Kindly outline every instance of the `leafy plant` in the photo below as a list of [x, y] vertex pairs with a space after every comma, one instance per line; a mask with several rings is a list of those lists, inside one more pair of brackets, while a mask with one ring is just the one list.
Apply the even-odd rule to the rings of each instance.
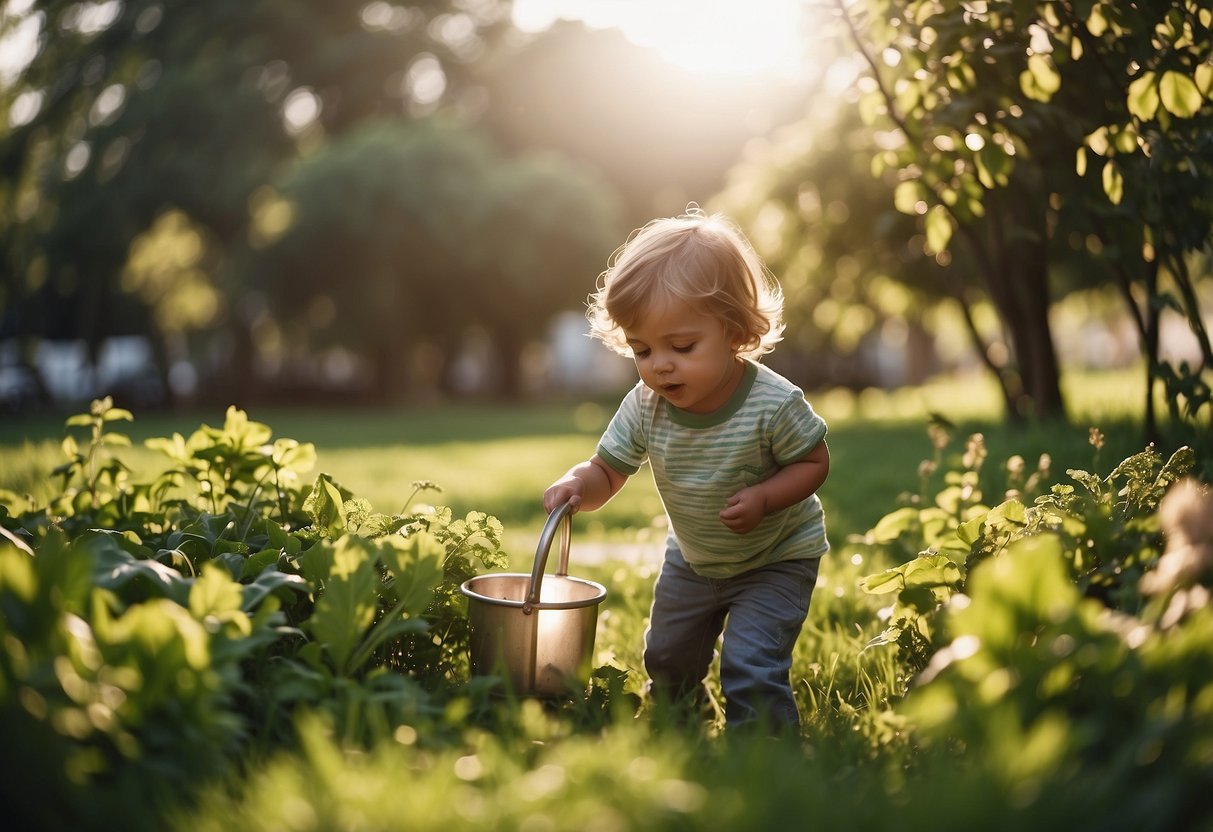
[[[991, 508], [982, 502], [979, 472], [987, 454], [980, 433], [968, 438], [959, 470], [944, 472], [943, 487], [929, 504], [922, 496], [882, 518], [858, 543], [895, 554], [917, 548], [917, 556], [861, 580], [861, 589], [873, 595], [892, 595], [885, 629], [868, 646], [897, 645], [901, 659], [913, 671], [923, 670], [940, 645], [934, 618], [946, 605], [966, 591], [968, 577], [977, 564], [998, 555], [1016, 540], [1049, 532], [1062, 541], [1062, 556], [1073, 580], [1084, 594], [1101, 599], [1107, 606], [1134, 611], [1143, 603], [1137, 585], [1142, 574], [1156, 563], [1161, 553], [1161, 536], [1156, 514], [1160, 500], [1170, 485], [1193, 466], [1194, 456], [1189, 447], [1179, 448], [1166, 463], [1152, 446], [1124, 460], [1104, 478], [1080, 469], [1067, 469], [1067, 474], [1078, 486], [1058, 483], [1026, 505], [1025, 501], [1045, 483], [1050, 461], [1043, 457], [1035, 472], [1025, 478], [1022, 458], [1012, 457], [1005, 466], [1008, 498]], [[931, 428], [937, 455], [944, 448], [937, 423]], [[1093, 428], [1090, 440], [1099, 452], [1102, 436]]]
[[1136, 618], [1110, 609], [1075, 586], [1067, 559], [1067, 540], [1056, 532], [1044, 532], [1017, 540], [998, 556], [974, 567], [964, 603], [948, 607], [943, 627], [950, 641], [932, 659], [901, 708], [919, 743], [945, 767], [963, 754], [970, 789], [975, 779], [992, 800], [1007, 794], [1018, 812], [1068, 795], [1090, 795], [1083, 805], [1104, 808], [1086, 819], [1094, 828], [1161, 829], [1200, 827], [1212, 821], [1207, 796], [1213, 722], [1209, 719], [1213, 690], [1213, 614], [1207, 606], [1193, 611], [1179, 631], [1164, 630], [1156, 613]]
[[[0, 722], [45, 750], [33, 767], [60, 785], [73, 817], [103, 820], [139, 795], [140, 781], [152, 777], [182, 787], [222, 771], [250, 746], [291, 742], [295, 715], [303, 709], [327, 712], [344, 738], [365, 742], [402, 724], [434, 719], [445, 709], [433, 692], [466, 668], [467, 630], [457, 584], [476, 574], [477, 564], [503, 565], [500, 522], [478, 511], [456, 521], [448, 508], [421, 507], [408, 514], [382, 515], [322, 473], [307, 491], [299, 487], [299, 474], [315, 462], [313, 446], [273, 437], [270, 429], [230, 407], [222, 429], [204, 426], [190, 437], [147, 440], [172, 461], [148, 483], [137, 483], [113, 450], [131, 444], [113, 425], [133, 417], [102, 399], [66, 425], [90, 429], [87, 443], [64, 440], [63, 492], [41, 507], [7, 494], [0, 510], [0, 643]], [[437, 488], [422, 480], [413, 493]], [[21, 804], [33, 817], [40, 807]]]
[[12, 811], [35, 827], [48, 827], [50, 819], [97, 826], [125, 825], [130, 803], [146, 803], [153, 814], [175, 800], [164, 790], [147, 790], [148, 781], [183, 787], [218, 770], [244, 747], [250, 728], [235, 706], [244, 691], [242, 665], [282, 635], [284, 621], [275, 592], [279, 587], [296, 588], [303, 580], [286, 576], [244, 587], [218, 567], [208, 565], [199, 579], [187, 579], [153, 561], [136, 562], [108, 534], [85, 535], [72, 542], [59, 529], [51, 529], [32, 553], [14, 545], [0, 546], [0, 726], [8, 739], [0, 763], [7, 784], [39, 782], [38, 790], [10, 792]]

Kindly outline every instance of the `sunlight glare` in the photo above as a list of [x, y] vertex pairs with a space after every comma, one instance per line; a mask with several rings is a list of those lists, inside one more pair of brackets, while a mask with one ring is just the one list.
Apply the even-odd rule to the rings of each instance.
[[592, 28], [617, 27], [632, 43], [657, 50], [666, 60], [686, 69], [710, 75], [745, 76], [772, 74], [794, 77], [801, 73], [803, 52], [802, 7], [800, 0], [765, 0], [756, 4], [735, 0], [528, 0], [515, 0], [513, 11], [514, 24], [525, 31], [540, 32], [558, 19], [580, 20]]

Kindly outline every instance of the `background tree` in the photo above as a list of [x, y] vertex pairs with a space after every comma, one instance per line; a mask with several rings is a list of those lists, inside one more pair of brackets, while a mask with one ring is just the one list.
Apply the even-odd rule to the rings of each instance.
[[626, 232], [613, 188], [576, 165], [549, 153], [532, 153], [497, 168], [486, 192], [486, 210], [481, 216], [481, 227], [473, 242], [480, 252], [479, 285], [472, 288], [477, 319], [490, 333], [498, 354], [500, 368], [499, 391], [510, 398], [522, 393], [522, 356], [528, 345], [546, 340], [552, 316], [564, 310], [583, 308], [596, 275], [605, 269], [609, 256]]
[[604, 264], [620, 228], [608, 188], [566, 162], [545, 156], [504, 159], [478, 131], [434, 119], [407, 121], [396, 119], [365, 124], [302, 161], [265, 200], [264, 213], [283, 217], [272, 239], [250, 248], [241, 266], [249, 285], [259, 289], [275, 313], [265, 319], [264, 344], [292, 367], [312, 367], [325, 349], [340, 348], [363, 357], [370, 368], [370, 383], [379, 395], [397, 399], [428, 382], [408, 376], [412, 359], [424, 345], [440, 366], [428, 373], [438, 385], [451, 392], [451, 363], [459, 356], [466, 330], [476, 325], [489, 334], [496, 359], [495, 390], [508, 396], [520, 393], [520, 360], [526, 345], [544, 339], [551, 315], [584, 299], [588, 279]]
[[251, 198], [284, 163], [372, 116], [423, 112], [459, 98], [466, 88], [463, 64], [503, 29], [508, 3], [446, 3], [276, 2], [115, 0], [97, 3], [33, 0], [25, 15], [40, 21], [38, 51], [17, 80], [3, 91], [11, 127], [0, 139], [0, 210], [4, 231], [0, 237], [6, 329], [26, 343], [60, 334], [44, 322], [54, 316], [68, 321], [64, 330], [96, 347], [125, 316], [111, 313], [132, 301], [121, 297], [120, 276], [129, 244], [167, 212], [178, 210], [204, 230], [219, 252], [211, 278], [223, 302], [210, 324], [226, 332], [228, 367], [236, 390], [247, 392], [250, 320], [224, 257], [248, 238]]
[[480, 136], [457, 126], [397, 119], [369, 123], [353, 130], [307, 158], [283, 178], [278, 192], [266, 193], [264, 211], [282, 217], [271, 230], [272, 238], [253, 245], [241, 265], [249, 285], [261, 291], [275, 314], [266, 318], [263, 348], [294, 367], [311, 366], [321, 351], [338, 346], [366, 358], [372, 386], [387, 398], [400, 398], [408, 389], [412, 350], [427, 338], [443, 346], [448, 353], [457, 349], [459, 331], [471, 320], [470, 251], [480, 224], [484, 183], [491, 177], [491, 149]]

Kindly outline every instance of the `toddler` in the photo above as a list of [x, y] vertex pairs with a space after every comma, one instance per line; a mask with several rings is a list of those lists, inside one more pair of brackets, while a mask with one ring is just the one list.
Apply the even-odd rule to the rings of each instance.
[[773, 732], [795, 731], [800, 723], [789, 677], [793, 648], [807, 614], [821, 556], [828, 550], [823, 511], [816, 493], [830, 470], [825, 424], [795, 385], [756, 361], [782, 337], [782, 293], [742, 234], [729, 220], [691, 208], [683, 216], [654, 220], [634, 234], [614, 255], [588, 310], [593, 335], [615, 351], [634, 359], [640, 380], [624, 398], [591, 457], [571, 469], [544, 492], [544, 506], [549, 512], [568, 501], [575, 510], [595, 510], [607, 502], [647, 461], [669, 520], [669, 533], [645, 637], [644, 663], [658, 701], [699, 699], [720, 636], [720, 678], [728, 725], [761, 724]]

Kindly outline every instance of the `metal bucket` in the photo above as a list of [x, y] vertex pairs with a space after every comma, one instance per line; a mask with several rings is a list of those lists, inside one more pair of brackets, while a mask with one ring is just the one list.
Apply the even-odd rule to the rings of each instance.
[[[552, 511], [541, 534], [531, 575], [508, 573], [481, 575], [463, 583], [460, 590], [469, 600], [471, 673], [475, 676], [499, 676], [505, 679], [511, 691], [522, 696], [555, 697], [583, 690], [588, 679], [596, 630], [599, 603], [605, 598], [606, 590], [600, 583], [567, 576], [572, 508], [567, 503]], [[551, 544], [558, 531], [560, 536], [560, 555], [558, 572], [545, 578], [544, 573]]]

